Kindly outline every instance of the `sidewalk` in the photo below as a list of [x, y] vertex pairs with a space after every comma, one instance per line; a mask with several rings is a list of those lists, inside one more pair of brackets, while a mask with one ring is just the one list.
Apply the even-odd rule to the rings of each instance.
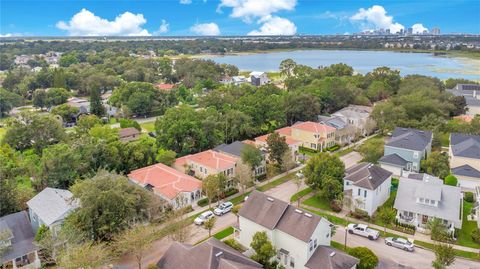
[[[398, 231], [387, 228], [386, 230], [387, 232], [399, 235], [409, 239], [417, 240], [433, 244], [438, 243], [438, 242], [431, 239], [430, 236], [419, 232], [415, 232], [415, 235], [408, 234]], [[338, 217], [346, 220], [346, 213], [343, 212], [339, 213], [328, 211], [323, 210], [318, 208], [302, 204], [302, 207], [315, 211], [321, 212], [330, 215]], [[371, 223], [356, 219], [352, 217], [348, 219], [353, 223], [360, 223], [365, 224], [372, 228], [376, 229], [383, 232], [385, 229], [384, 227]], [[453, 248], [459, 250], [477, 253], [480, 251], [477, 249], [468, 247], [452, 244]]]

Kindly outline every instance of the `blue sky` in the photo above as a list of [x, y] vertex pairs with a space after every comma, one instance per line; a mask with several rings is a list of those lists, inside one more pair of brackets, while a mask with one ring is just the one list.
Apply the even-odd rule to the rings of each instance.
[[167, 36], [190, 35], [224, 35], [339, 34], [350, 33], [381, 28], [389, 29], [393, 32], [403, 28], [413, 27], [415, 31], [439, 27], [443, 33], [480, 33], [480, 0], [435, 0], [417, 1], [311, 0], [134, 0], [110, 0], [94, 1], [58, 0], [52, 1], [0, 0], [0, 32], [1, 36], [20, 35], [66, 36], [71, 35], [158, 35]]

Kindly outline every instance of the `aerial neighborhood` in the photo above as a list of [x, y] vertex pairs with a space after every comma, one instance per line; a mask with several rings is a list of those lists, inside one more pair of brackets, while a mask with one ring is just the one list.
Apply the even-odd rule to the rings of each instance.
[[[0, 82], [0, 268], [108, 268], [211, 269], [258, 268], [273, 269], [478, 268], [480, 256], [480, 86], [474, 76], [463, 78], [456, 73], [434, 76], [429, 73], [406, 75], [401, 69], [379, 66], [364, 72], [344, 63], [310, 64], [300, 57], [297, 64], [291, 57], [281, 60], [274, 71], [261, 65], [241, 71], [235, 63], [222, 63], [232, 57], [253, 57], [262, 50], [287, 49], [312, 48], [342, 49], [345, 41], [294, 36], [290, 37], [267, 37], [140, 39], [85, 38], [61, 40], [17, 40], [0, 43], [2, 56]], [[376, 39], [376, 33], [385, 33], [386, 39], [411, 38], [403, 31], [395, 34], [378, 29], [370, 34], [360, 34], [348, 44], [358, 50], [374, 41], [387, 53], [399, 53]], [[405, 46], [422, 54], [432, 46], [432, 41], [427, 45]], [[445, 37], [421, 33], [412, 42]], [[479, 49], [472, 45], [461, 51], [466, 54]], [[257, 23], [271, 19], [269, 14]]]

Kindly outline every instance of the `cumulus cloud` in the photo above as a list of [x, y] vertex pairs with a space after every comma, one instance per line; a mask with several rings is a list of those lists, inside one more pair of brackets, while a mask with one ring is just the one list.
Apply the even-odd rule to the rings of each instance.
[[297, 29], [294, 23], [293, 23], [287, 19], [282, 18], [275, 16], [266, 16], [258, 21], [258, 23], [263, 23], [259, 30], [254, 30], [248, 33], [248, 35], [294, 35]]
[[180, 4], [183, 4], [187, 5], [192, 3], [192, 0], [180, 0]]
[[199, 35], [209, 36], [213, 36], [220, 35], [220, 30], [217, 24], [215, 23], [205, 23], [201, 24], [196, 24], [191, 27], [190, 30], [192, 32]]
[[161, 20], [161, 24], [158, 30], [154, 32], [155, 35], [164, 34], [162, 33], [167, 33], [169, 29], [169, 23], [165, 22], [167, 21], [163, 19]]
[[405, 27], [399, 23], [394, 21], [392, 16], [387, 15], [387, 11], [382, 7], [384, 6], [374, 5], [368, 9], [360, 8], [357, 13], [350, 17], [350, 21], [354, 23], [359, 23], [363, 30], [372, 30], [372, 28], [377, 29], [381, 28], [385, 29], [389, 29], [391, 33], [396, 33]]
[[424, 27], [423, 24], [419, 23], [417, 23], [412, 26], [412, 30], [413, 34], [420, 34], [424, 32], [424, 31], [428, 31], [428, 28]]
[[297, 4], [297, 0], [221, 0], [217, 10], [220, 11], [222, 7], [232, 8], [232, 13], [229, 15], [234, 18], [240, 18], [247, 22], [251, 22], [255, 18], [268, 16], [276, 12], [284, 10], [289, 11], [293, 10]]
[[7, 34], [0, 34], [0, 37], [11, 37], [14, 35], [10, 33], [5, 33]]
[[146, 30], [141, 27], [147, 22], [142, 14], [134, 14], [130, 12], [126, 12], [117, 16], [112, 22], [108, 20], [95, 15], [95, 14], [84, 8], [72, 17], [69, 22], [60, 21], [56, 24], [57, 28], [67, 31], [72, 36], [150, 36], [151, 34]]

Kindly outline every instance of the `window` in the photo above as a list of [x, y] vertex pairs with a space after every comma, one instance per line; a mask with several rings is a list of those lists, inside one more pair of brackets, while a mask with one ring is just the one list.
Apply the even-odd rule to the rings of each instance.
[[368, 191], [364, 190], [364, 195], [365, 199], [367, 196], [367, 192]]
[[317, 239], [315, 239], [314, 242], [314, 248], [318, 247], [317, 246]]
[[207, 169], [206, 170], [205, 168], [204, 173], [207, 174]]
[[295, 266], [294, 258], [292, 257], [290, 257], [290, 267], [294, 268]]
[[418, 158], [418, 152], [415, 151], [413, 154], [413, 156], [415, 159]]
[[361, 195], [361, 191], [359, 187], [358, 192], [358, 196], [360, 196]]
[[309, 251], [312, 251], [313, 249], [313, 243], [311, 239], [309, 241]]
[[311, 147], [314, 149], [318, 148], [316, 146], [316, 144], [312, 143], [311, 143]]
[[419, 199], [420, 203], [424, 203], [424, 198], [421, 198]]
[[203, 167], [200, 167], [200, 172], [203, 172]]
[[429, 199], [425, 199], [425, 203], [428, 204], [430, 203], [430, 200]]
[[433, 205], [435, 205], [435, 201], [434, 200], [430, 200], [430, 204]]

